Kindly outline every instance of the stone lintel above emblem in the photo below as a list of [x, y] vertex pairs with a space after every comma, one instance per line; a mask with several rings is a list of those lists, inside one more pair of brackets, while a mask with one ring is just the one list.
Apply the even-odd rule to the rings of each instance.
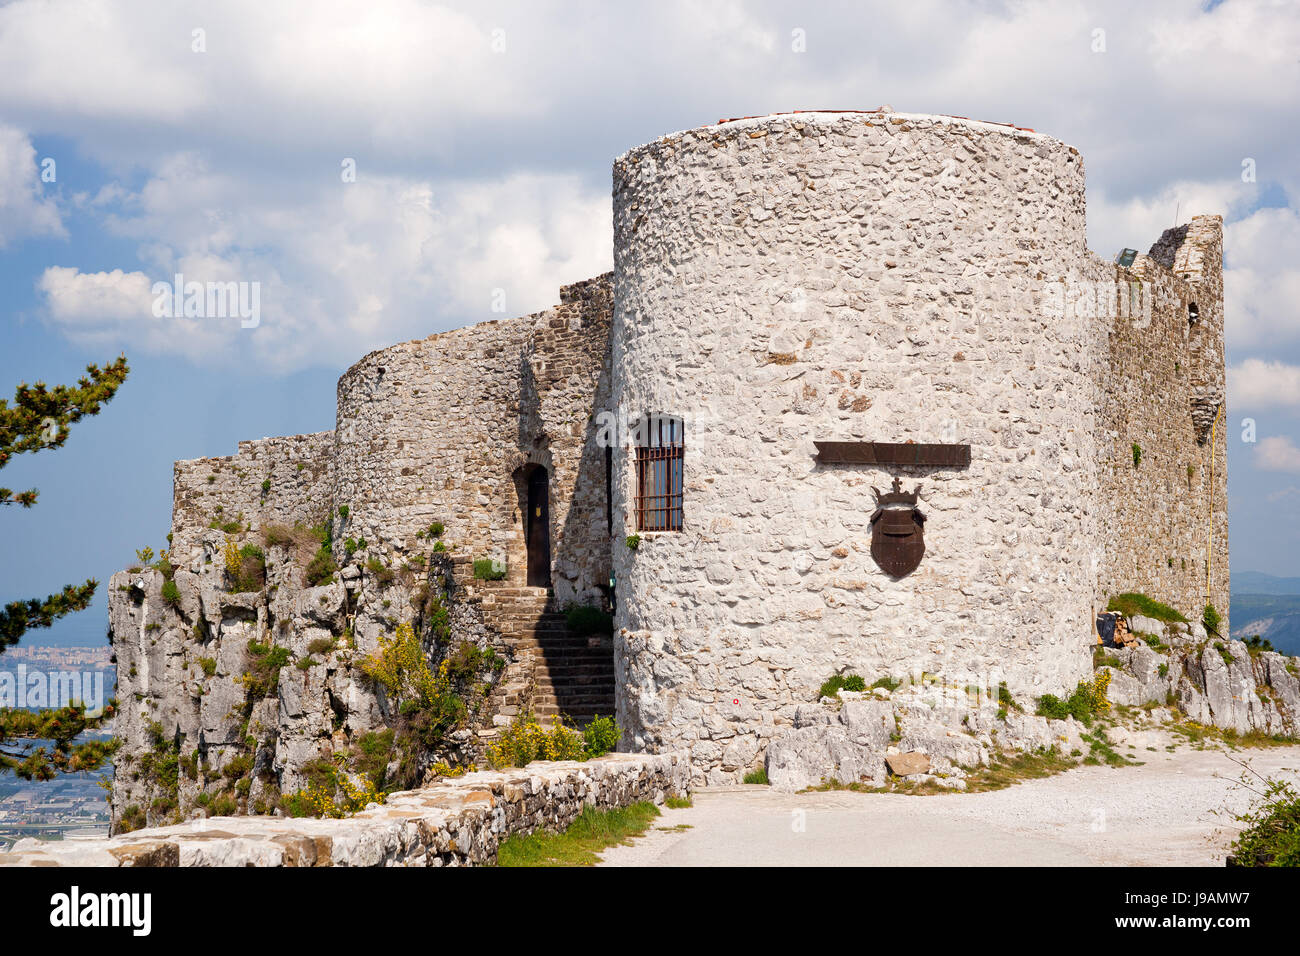
[[955, 468], [969, 467], [971, 460], [971, 448], [970, 444], [922, 443], [907, 442], [903, 443], [849, 441], [815, 441], [818, 462], [825, 464], [846, 464], [905, 465]]

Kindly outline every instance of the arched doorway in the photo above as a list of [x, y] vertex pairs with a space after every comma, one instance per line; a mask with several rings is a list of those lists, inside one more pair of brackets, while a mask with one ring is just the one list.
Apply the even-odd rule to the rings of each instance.
[[549, 504], [549, 474], [544, 466], [532, 466], [526, 474], [527, 490], [527, 509], [525, 521], [525, 532], [527, 552], [527, 586], [549, 587], [551, 583], [551, 562]]

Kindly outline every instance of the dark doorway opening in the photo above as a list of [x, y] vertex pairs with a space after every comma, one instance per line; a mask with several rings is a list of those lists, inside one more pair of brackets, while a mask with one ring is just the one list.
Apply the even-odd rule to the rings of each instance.
[[549, 476], [545, 467], [535, 466], [527, 474], [527, 506], [526, 529], [527, 563], [527, 586], [549, 587], [551, 583], [550, 527], [549, 514]]

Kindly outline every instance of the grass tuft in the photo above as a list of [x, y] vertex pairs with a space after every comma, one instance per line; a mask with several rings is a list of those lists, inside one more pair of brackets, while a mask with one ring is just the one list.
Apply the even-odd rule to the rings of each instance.
[[640, 802], [627, 807], [602, 810], [587, 807], [563, 833], [542, 832], [510, 836], [499, 845], [497, 864], [504, 867], [590, 866], [599, 862], [598, 854], [611, 847], [628, 843], [632, 838], [643, 835], [661, 811], [651, 802]]

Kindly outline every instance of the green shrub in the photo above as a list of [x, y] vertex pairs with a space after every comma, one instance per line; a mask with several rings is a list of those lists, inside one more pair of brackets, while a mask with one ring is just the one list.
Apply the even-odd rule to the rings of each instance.
[[1139, 467], [1142, 456], [1142, 449], [1138, 443], [1134, 442], [1131, 447], [1133, 466], [1135, 469]]
[[1211, 635], [1219, 636], [1219, 629], [1222, 623], [1222, 619], [1215, 606], [1211, 603], [1207, 603], [1203, 613], [1202, 623], [1207, 633]]
[[743, 778], [743, 783], [748, 784], [769, 785], [769, 780], [765, 768], [758, 768], [745, 774]]
[[428, 536], [435, 539], [441, 538], [445, 530], [445, 528], [442, 522], [433, 522], [430, 526], [427, 532]]
[[161, 589], [161, 595], [164, 603], [174, 608], [179, 609], [181, 600], [178, 587], [173, 580], [165, 580]]
[[589, 758], [601, 756], [612, 751], [618, 744], [621, 734], [614, 719], [608, 716], [601, 716], [591, 721], [583, 731], [585, 756]]
[[318, 549], [305, 570], [306, 583], [310, 586], [317, 586], [330, 581], [338, 569], [332, 555], [332, 527], [328, 519], [310, 528], [310, 535], [315, 538], [319, 545]]
[[348, 518], [350, 509], [348, 505], [340, 505], [338, 509], [338, 514], [340, 518], [345, 520]]
[[832, 698], [836, 696], [841, 689], [856, 692], [862, 692], [867, 689], [865, 681], [861, 676], [854, 674], [843, 675], [835, 674], [826, 680], [819, 690], [818, 699], [825, 697]]
[[290, 662], [291, 655], [288, 648], [259, 642], [252, 638], [246, 645], [249, 668], [239, 679], [251, 699], [260, 699], [271, 695], [277, 690], [280, 669]]
[[1108, 603], [1107, 611], [1120, 613], [1130, 618], [1134, 616], [1147, 616], [1166, 623], [1187, 623], [1187, 618], [1175, 609], [1139, 593], [1127, 592], [1112, 597]]
[[256, 545], [249, 543], [239, 549], [234, 557], [232, 570], [229, 558], [227, 564], [231, 579], [231, 590], [235, 593], [259, 591], [266, 585], [266, 564], [264, 551]]
[[505, 578], [508, 572], [502, 563], [489, 558], [475, 559], [473, 566], [473, 575], [475, 579], [489, 581], [497, 581]]
[[625, 543], [628, 549], [634, 551], [638, 549], [642, 539], [638, 533], [625, 537]]
[[1256, 781], [1242, 782], [1260, 796], [1254, 806], [1235, 818], [1245, 826], [1232, 845], [1232, 856], [1239, 866], [1300, 867], [1300, 795], [1291, 783], [1281, 779], [1261, 777], [1262, 785]]
[[264, 495], [268, 494], [272, 487], [272, 483], [269, 478], [264, 480], [261, 485], [262, 494]]
[[1102, 671], [1095, 675], [1093, 681], [1081, 682], [1071, 696], [1064, 700], [1049, 694], [1039, 697], [1037, 705], [1037, 714], [1051, 719], [1063, 719], [1070, 716], [1087, 726], [1091, 725], [1094, 716], [1109, 709], [1110, 705], [1107, 696], [1110, 679], [1110, 672]]
[[372, 574], [377, 583], [381, 586], [387, 586], [393, 583], [396, 578], [396, 572], [391, 568], [386, 565], [377, 557], [371, 557], [365, 564], [366, 569]]
[[387, 768], [394, 755], [395, 734], [393, 729], [389, 728], [383, 730], [367, 732], [359, 738], [353, 750], [352, 758], [353, 768], [368, 777], [377, 790], [383, 790], [386, 785]]
[[1263, 639], [1260, 635], [1256, 634], [1243, 641], [1252, 656], [1256, 655], [1262, 652], [1272, 652], [1276, 650], [1268, 639]]
[[556, 721], [549, 729], [541, 727], [532, 714], [517, 716], [487, 749], [487, 760], [495, 770], [510, 767], [522, 767], [535, 760], [586, 760], [584, 736]]
[[216, 673], [217, 667], [217, 660], [212, 657], [200, 657], [198, 660], [199, 665], [206, 676], [212, 676]]
[[576, 635], [603, 634], [613, 634], [613, 619], [610, 614], [596, 607], [588, 605], [579, 606], [573, 605], [566, 610], [566, 621], [568, 629]]

